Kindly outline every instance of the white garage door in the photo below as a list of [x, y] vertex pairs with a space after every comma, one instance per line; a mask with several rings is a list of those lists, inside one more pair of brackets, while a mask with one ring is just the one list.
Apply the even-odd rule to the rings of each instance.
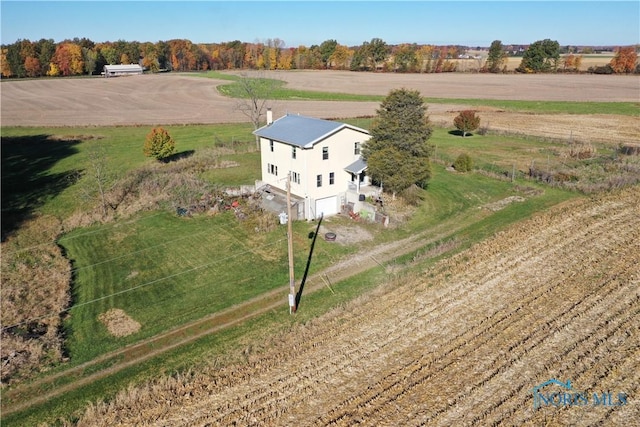
[[338, 213], [337, 195], [332, 197], [330, 197], [316, 200], [316, 212], [315, 210], [316, 219], [320, 218], [321, 215], [324, 214], [324, 216], [334, 215]]

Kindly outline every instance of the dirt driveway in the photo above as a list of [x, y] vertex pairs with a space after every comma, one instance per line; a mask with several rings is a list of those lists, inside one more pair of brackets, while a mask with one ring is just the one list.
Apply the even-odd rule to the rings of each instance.
[[[246, 122], [248, 118], [236, 109], [237, 101], [220, 95], [215, 86], [228, 82], [183, 74], [165, 74], [110, 78], [46, 79], [23, 81], [5, 81], [0, 86], [2, 126], [71, 126], [187, 124]], [[289, 88], [350, 93], [386, 95], [391, 89], [403, 87], [418, 90], [426, 97], [538, 100], [593, 101], [611, 102], [616, 101], [637, 102], [640, 98], [640, 80], [637, 76], [553, 75], [420, 74], [358, 73], [343, 71], [271, 71], [260, 75], [286, 81]], [[640, 133], [640, 117], [605, 115], [582, 116], [513, 114], [489, 109], [482, 112], [481, 117], [492, 129], [558, 138], [575, 138], [620, 141], [638, 140]], [[338, 118], [374, 115], [379, 106], [377, 102], [274, 101], [271, 106], [276, 118], [288, 112], [323, 118]], [[433, 122], [446, 125], [451, 122], [456, 112], [469, 106], [453, 104], [429, 104], [429, 114]]]

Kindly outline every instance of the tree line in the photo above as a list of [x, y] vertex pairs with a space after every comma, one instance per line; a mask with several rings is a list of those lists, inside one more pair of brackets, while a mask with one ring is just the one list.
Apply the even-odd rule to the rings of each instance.
[[[310, 46], [286, 47], [283, 40], [276, 38], [261, 42], [247, 43], [238, 40], [222, 43], [195, 44], [185, 39], [151, 42], [123, 41], [97, 43], [85, 38], [76, 38], [57, 43], [50, 39], [35, 41], [25, 39], [1, 46], [0, 59], [2, 77], [15, 77], [68, 76], [100, 74], [106, 64], [140, 64], [147, 72], [255, 69], [259, 70], [320, 69], [420, 73], [457, 72], [458, 59], [477, 60], [475, 70], [482, 72], [506, 72], [506, 61], [509, 56], [522, 56], [522, 61], [516, 72], [529, 72], [578, 71], [581, 58], [576, 47], [561, 47], [558, 42], [546, 39], [524, 46], [503, 45], [498, 39], [492, 43], [485, 58], [465, 54], [471, 48], [464, 46], [440, 46], [409, 43], [390, 45], [380, 38], [374, 38], [354, 47], [345, 46], [332, 39]], [[639, 72], [637, 62], [637, 46], [617, 48], [610, 72], [615, 73]]]

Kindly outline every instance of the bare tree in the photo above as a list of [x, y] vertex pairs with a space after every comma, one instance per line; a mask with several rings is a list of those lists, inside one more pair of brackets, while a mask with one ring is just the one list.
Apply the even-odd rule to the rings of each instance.
[[107, 199], [107, 194], [113, 187], [116, 181], [115, 175], [108, 164], [108, 157], [105, 147], [96, 141], [89, 143], [87, 150], [87, 167], [83, 175], [84, 179], [81, 187], [81, 191], [86, 199], [99, 199], [103, 217], [106, 217], [108, 209], [111, 206]]
[[[276, 80], [268, 79], [261, 73], [251, 77], [247, 73], [242, 73], [240, 79], [236, 82], [239, 86], [239, 97], [236, 108], [249, 118], [256, 131], [261, 125], [261, 119], [267, 108], [267, 103], [272, 96], [279, 82]], [[259, 139], [256, 135], [256, 145], [259, 150]]]

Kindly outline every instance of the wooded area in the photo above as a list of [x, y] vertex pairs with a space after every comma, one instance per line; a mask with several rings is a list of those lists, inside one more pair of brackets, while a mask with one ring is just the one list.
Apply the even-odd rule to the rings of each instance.
[[[85, 38], [76, 38], [57, 43], [50, 39], [42, 39], [38, 41], [19, 40], [11, 44], [3, 44], [0, 55], [2, 78], [14, 77], [69, 76], [101, 74], [104, 65], [139, 63], [147, 72], [224, 70], [243, 69], [274, 70], [307, 69], [335, 69], [342, 70], [437, 73], [458, 71], [458, 60], [463, 59], [473, 63], [472, 68], [465, 67], [465, 71], [504, 72], [503, 68], [496, 66], [496, 59], [482, 55], [468, 54], [472, 50], [484, 50], [480, 47], [421, 45], [410, 43], [390, 45], [380, 38], [373, 38], [359, 46], [347, 47], [330, 38], [319, 45], [287, 47], [283, 40], [276, 38], [260, 42], [248, 43], [237, 40], [223, 43], [195, 44], [186, 39], [152, 42], [123, 41], [97, 43]], [[547, 65], [551, 59], [551, 69], [538, 70], [527, 67], [527, 72], [552, 71], [578, 71], [582, 54], [591, 54], [595, 49], [586, 47], [562, 46], [554, 41], [557, 48], [551, 57], [544, 56], [541, 61]], [[607, 70], [599, 70], [608, 74], [638, 72], [637, 59], [637, 46], [618, 47], [616, 56]], [[491, 46], [498, 45], [502, 50], [503, 57], [523, 57], [528, 50], [527, 45], [504, 45], [497, 39]]]

